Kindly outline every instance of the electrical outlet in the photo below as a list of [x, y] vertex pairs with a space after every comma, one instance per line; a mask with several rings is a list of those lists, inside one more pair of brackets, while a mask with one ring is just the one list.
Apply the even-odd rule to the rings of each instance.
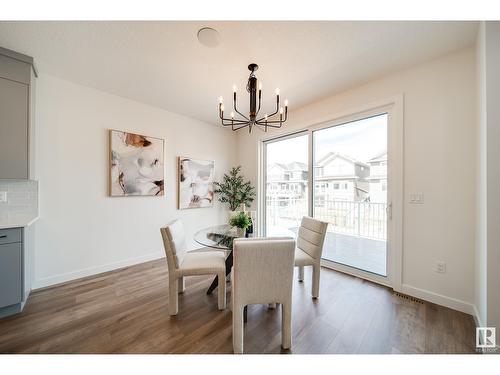
[[0, 203], [4, 203], [7, 202], [7, 192], [5, 191], [0, 191]]
[[446, 263], [441, 261], [437, 261], [435, 265], [435, 272], [440, 273], [446, 273]]
[[423, 204], [424, 202], [424, 194], [422, 193], [411, 193], [410, 196], [410, 203], [415, 204]]

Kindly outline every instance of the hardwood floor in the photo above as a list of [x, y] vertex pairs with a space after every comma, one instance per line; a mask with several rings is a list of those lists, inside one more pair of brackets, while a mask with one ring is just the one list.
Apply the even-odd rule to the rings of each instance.
[[[208, 277], [191, 277], [186, 279], [186, 292], [179, 296], [179, 315], [171, 318], [168, 314], [167, 266], [164, 260], [157, 260], [34, 292], [30, 297], [23, 313], [0, 320], [0, 353], [232, 353], [231, 310], [217, 311], [217, 293], [207, 297], [205, 293], [212, 279]], [[475, 353], [475, 326], [472, 316], [426, 302], [421, 304], [396, 296], [387, 288], [324, 268], [322, 268], [320, 299], [312, 300], [310, 294], [310, 273], [307, 269], [304, 284], [294, 280], [293, 313], [293, 336], [292, 349], [286, 352], [281, 350], [281, 311], [257, 305], [248, 308], [248, 322], [245, 327], [245, 353]]]

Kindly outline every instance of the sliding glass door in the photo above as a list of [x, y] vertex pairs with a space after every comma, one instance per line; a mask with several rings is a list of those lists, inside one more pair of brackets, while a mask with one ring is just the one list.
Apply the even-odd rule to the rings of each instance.
[[314, 164], [313, 217], [329, 223], [322, 257], [328, 261], [387, 277], [387, 163], [388, 159], [387, 146], [387, 132], [388, 114], [379, 115], [313, 131], [313, 146]]
[[265, 232], [267, 236], [273, 236], [286, 235], [289, 230], [296, 233], [302, 217], [309, 214], [308, 193], [308, 180], [309, 176], [308, 159], [308, 133], [300, 133], [299, 134], [272, 140], [264, 143], [265, 213]]
[[[400, 141], [400, 128], [390, 127], [394, 107], [388, 106], [379, 111], [374, 110], [352, 117], [347, 120], [321, 124], [299, 133], [263, 142], [263, 189], [265, 198], [261, 200], [265, 235], [270, 236], [296, 233], [302, 217], [307, 215], [329, 223], [324, 245], [322, 265], [388, 285], [395, 283], [400, 284], [398, 276], [401, 262], [400, 245], [395, 249], [394, 244], [401, 244], [400, 208], [402, 164], [398, 158], [402, 155], [394, 140]], [[397, 221], [392, 220], [392, 188], [396, 188]], [[389, 173], [396, 170], [398, 175], [396, 181]], [[397, 153], [393, 155], [388, 146], [389, 142]]]

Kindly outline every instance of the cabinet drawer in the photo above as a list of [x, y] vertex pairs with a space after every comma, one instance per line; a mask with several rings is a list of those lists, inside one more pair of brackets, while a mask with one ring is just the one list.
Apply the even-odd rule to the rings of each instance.
[[22, 299], [22, 280], [21, 257], [21, 253], [22, 247], [21, 243], [12, 243], [10, 244], [6, 244], [0, 245], [0, 308], [3, 307], [15, 304], [20, 303]]
[[0, 245], [3, 244], [21, 242], [21, 228], [12, 228], [8, 229], [0, 229]]

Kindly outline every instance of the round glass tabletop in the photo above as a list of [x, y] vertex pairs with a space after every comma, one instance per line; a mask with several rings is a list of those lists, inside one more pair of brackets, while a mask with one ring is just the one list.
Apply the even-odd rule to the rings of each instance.
[[224, 225], [219, 225], [206, 228], [202, 229], [194, 234], [194, 239], [195, 241], [203, 246], [226, 250], [229, 248], [231, 243], [233, 239], [238, 237], [237, 233], [236, 228], [232, 228], [228, 224]]
[[[202, 246], [218, 249], [227, 250], [231, 245], [233, 240], [238, 237], [237, 230], [226, 224], [224, 225], [217, 225], [202, 229], [194, 234], [194, 240]], [[269, 232], [269, 237], [288, 237], [295, 238], [296, 234], [292, 230], [286, 229], [275, 230], [275, 229]], [[255, 237], [261, 237], [260, 235]]]

